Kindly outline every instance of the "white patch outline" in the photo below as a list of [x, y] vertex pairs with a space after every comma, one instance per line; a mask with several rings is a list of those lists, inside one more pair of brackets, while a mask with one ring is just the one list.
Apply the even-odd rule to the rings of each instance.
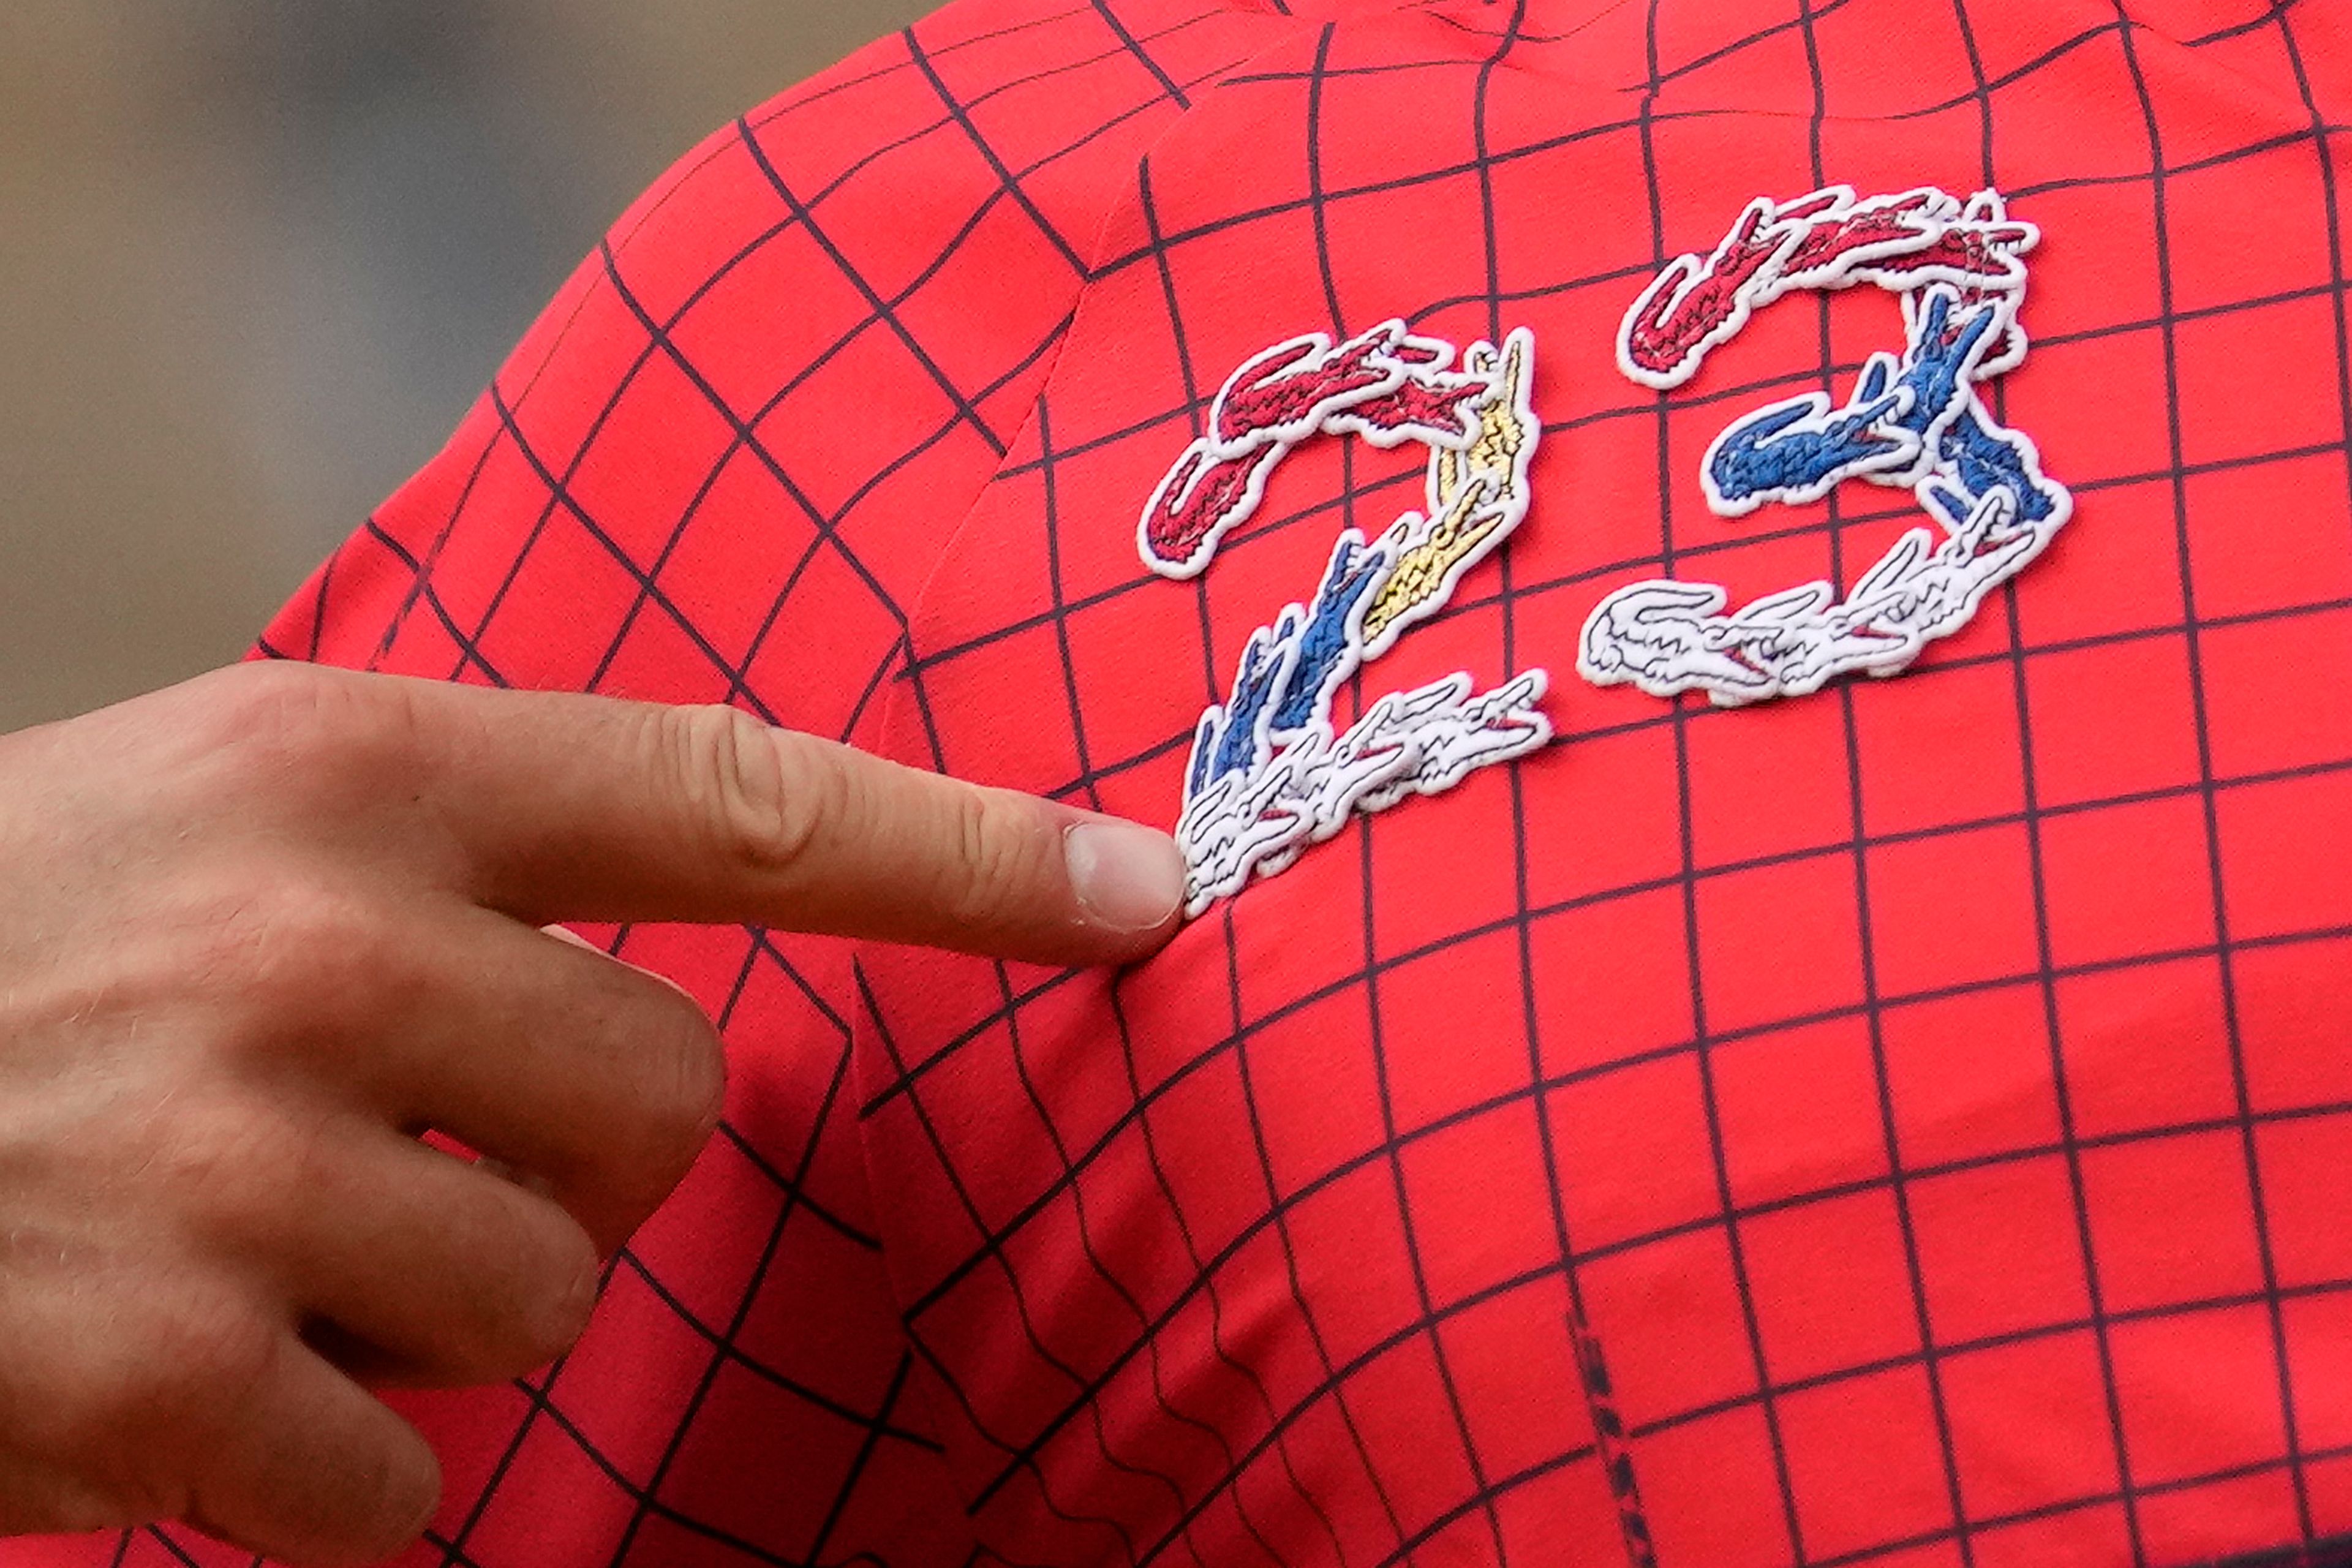
[[[1187, 915], [1194, 918], [1257, 879], [1286, 870], [1311, 846], [1336, 837], [1353, 818], [1454, 787], [1477, 770], [1533, 753], [1550, 742], [1554, 731], [1539, 705], [1550, 688], [1547, 670], [1528, 670], [1481, 694], [1467, 671], [1375, 699], [1344, 732], [1336, 729], [1329, 707], [1340, 686], [1448, 602], [1468, 571], [1500, 548], [1526, 519], [1531, 500], [1528, 473], [1542, 430], [1533, 408], [1534, 333], [1520, 326], [1497, 345], [1480, 340], [1463, 352], [1456, 371], [1453, 344], [1409, 336], [1395, 320], [1374, 329], [1425, 356], [1415, 373], [1444, 379], [1446, 391], [1483, 384], [1486, 395], [1465, 404], [1460, 440], [1370, 428], [1350, 410], [1397, 387], [1324, 409], [1316, 433], [1366, 436], [1385, 447], [1415, 438], [1431, 447], [1421, 512], [1408, 511], [1374, 539], [1351, 527], [1337, 536], [1313, 598], [1289, 604], [1245, 640], [1226, 700], [1209, 705], [1196, 725], [1176, 837], [1188, 863]], [[1479, 530], [1472, 542], [1367, 638], [1363, 623], [1409, 552], [1433, 542], [1440, 518], [1458, 508], [1457, 526]], [[1323, 668], [1304, 722], [1277, 730], [1328, 585], [1350, 593], [1336, 652]], [[1138, 549], [1161, 575], [1190, 578], [1204, 569], [1215, 542], [1246, 512], [1222, 522], [1184, 563], [1160, 563], [1150, 548], [1148, 510]], [[1318, 357], [1344, 349], [1318, 332], [1255, 356], [1225, 384], [1228, 393], [1251, 366], [1302, 346]], [[1507, 469], [1470, 464], [1499, 407], [1497, 441], [1507, 439]], [[1259, 698], [1243, 744], [1227, 731], [1247, 688]], [[1285, 421], [1264, 444], [1269, 450], [1293, 447], [1296, 421]], [[1212, 773], [1218, 752], [1246, 748], [1248, 762]], [[1175, 483], [1201, 438], [1161, 484]]]
[[[1156, 554], [1150, 537], [1150, 524], [1165, 504], [1181, 505], [1220, 462], [1240, 461], [1240, 458], [1216, 459], [1212, 445], [1202, 438], [1192, 443], [1154, 490], [1137, 529], [1138, 548], [1153, 572], [1173, 580], [1190, 580], [1206, 570], [1225, 535], [1255, 514], [1272, 473], [1289, 448], [1271, 443], [1258, 453], [1242, 496], [1213, 523], [1188, 555], [1172, 561]], [[1201, 466], [1171, 498], [1167, 492], [1182, 479], [1188, 465], [1197, 459]]]
[[[1391, 651], [1404, 631], [1443, 610], [1467, 573], [1494, 553], [1524, 521], [1533, 503], [1528, 473], [1542, 434], [1542, 423], [1533, 408], [1534, 336], [1524, 325], [1507, 333], [1499, 348], [1480, 341], [1464, 353], [1465, 366], [1483, 358], [1489, 384], [1499, 389], [1514, 358], [1520, 368], [1510, 410], [1522, 436], [1498, 495], [1471, 516], [1498, 515], [1499, 520], [1486, 535], [1447, 568], [1434, 589], [1402, 611], [1365, 645], [1362, 657], [1366, 662]], [[1440, 492], [1441, 458], [1434, 454], [1424, 479], [1424, 510], [1405, 514], [1391, 531], [1404, 531], [1398, 556], [1420, 543], [1450, 503]], [[1460, 450], [1466, 452], [1476, 446], [1475, 437]]]
[[[1727, 443], [1760, 417], [1787, 409], [1805, 409], [1805, 416], [1774, 433], [1774, 440], [1808, 429], [1825, 431], [1833, 419], [1853, 416], [1859, 412], [1853, 400], [1832, 412], [1832, 399], [1824, 393], [1811, 392], [1769, 405], [1727, 425], [1711, 441], [1701, 459], [1700, 482], [1711, 511], [1728, 520], [1743, 517], [1771, 504], [1800, 505], [1820, 500], [1849, 479], [1880, 479], [1890, 470], [1910, 473], [1919, 466], [1922, 443], [1917, 434], [1902, 427], [1881, 433], [1865, 425], [1863, 428], [1878, 438], [1895, 442], [1894, 447], [1851, 460], [1802, 485], [1769, 487], [1731, 498], [1721, 489], [1715, 470], [1718, 455]], [[1893, 412], [1905, 411], [1900, 402]]]
[[[2073, 514], [2072, 492], [2047, 477], [2032, 438], [1994, 420], [1977, 386], [2021, 364], [2031, 345], [2019, 318], [2028, 276], [2024, 257], [2041, 243], [2039, 226], [2011, 217], [1999, 191], [1980, 190], [1963, 202], [1932, 185], [1863, 199], [1847, 184], [1832, 184], [1788, 202], [1754, 197], [1706, 258], [1689, 252], [1666, 265], [1630, 306], [1617, 331], [1618, 368], [1635, 383], [1663, 392], [1688, 382], [1713, 350], [1738, 334], [1759, 310], [1790, 292], [1873, 284], [1898, 295], [1908, 347], [1900, 357], [1881, 350], [1868, 357], [1844, 405], [1818, 391], [1768, 405], [1725, 426], [1703, 454], [1699, 478], [1710, 511], [1735, 519], [1770, 504], [1816, 502], [1851, 478], [1907, 489], [1942, 531], [1911, 529], [1841, 597], [1822, 580], [1769, 593], [1727, 615], [1728, 591], [1717, 584], [1660, 580], [1632, 584], [1607, 595], [1588, 616], [1579, 640], [1578, 671], [1596, 687], [1627, 683], [1661, 699], [1699, 689], [1725, 707], [1811, 692], [1840, 674], [1892, 675], [1911, 665], [1927, 643], [1966, 626], [1989, 593], [2036, 560]], [[1891, 399], [1858, 433], [1895, 445], [1853, 458], [1803, 481], [1727, 493], [1717, 475], [1718, 459], [1763, 419], [1791, 414], [1768, 441], [1819, 436]], [[1979, 310], [1989, 301], [1995, 315], [1951, 373], [1951, 395], [1920, 429], [1905, 426], [1919, 390], [1902, 378], [1920, 356], [1931, 312]], [[1723, 268], [1754, 260], [1717, 321], [1663, 367], [1640, 363], [1633, 349], [1643, 325], [1669, 320]], [[1791, 266], [1808, 234], [1874, 217], [1892, 217], [1909, 232], [1842, 251], [1818, 266]], [[1895, 263], [1938, 247], [1954, 235], [1969, 236], [1995, 272], [1938, 262], [1907, 268]], [[2006, 458], [1975, 472], [1982, 492], [1969, 488], [1975, 440], [2004, 449]]]
[[[1745, 516], [1771, 504], [1801, 505], [1818, 501], [1848, 479], [1857, 479], [1892, 488], [1913, 488], [1941, 474], [1939, 457], [1942, 442], [1967, 412], [1984, 413], [1972, 390], [1997, 344], [2005, 346], [2014, 339], [2018, 296], [2011, 294], [1987, 295], [1972, 301], [1956, 291], [1940, 285], [1901, 298], [1908, 347], [1902, 356], [1882, 349], [1868, 356], [1845, 403], [1834, 407], [1827, 393], [1809, 392], [1766, 405], [1728, 423], [1712, 438], [1700, 461], [1700, 483], [1711, 511], [1728, 520]], [[1824, 429], [1833, 419], [1852, 417], [1870, 405], [1899, 395], [1904, 398], [1866, 428], [1881, 438], [1897, 442], [1894, 451], [1874, 453], [1842, 465], [1801, 486], [1767, 487], [1735, 498], [1723, 491], [1716, 471], [1717, 454], [1742, 430], [1773, 412], [1806, 407], [1807, 416], [1775, 433], [1774, 440], [1805, 429]], [[1916, 351], [1929, 305], [1937, 298], [1960, 310], [1990, 309], [1992, 321], [1954, 373], [1960, 389], [1921, 431], [1904, 426], [1875, 429], [1881, 422], [1907, 416], [1914, 405], [1901, 378], [1907, 362]], [[1885, 392], [1865, 395], [1874, 374], [1884, 375]], [[1891, 460], [1907, 453], [1907, 462]]]
[[[1349, 411], [1392, 395], [1414, 380], [1464, 391], [1474, 379], [1453, 370], [1454, 345], [1443, 340], [1414, 334], [1401, 318], [1391, 318], [1341, 342], [1320, 331], [1298, 335], [1253, 355], [1227, 377], [1211, 404], [1204, 433], [1191, 442], [1151, 492], [1136, 526], [1139, 552], [1150, 570], [1173, 580], [1190, 580], [1205, 571], [1225, 535], [1255, 514], [1274, 469], [1289, 451], [1319, 433], [1353, 434], [1385, 450], [1416, 441], [1434, 447], [1466, 447], [1476, 437], [1469, 420], [1449, 437], [1410, 426], [1389, 428], [1370, 424]], [[1376, 382], [1328, 395], [1292, 417], [1227, 438], [1217, 434], [1236, 390], [1310, 373], [1355, 350], [1383, 373]], [[1243, 491], [1185, 555], [1174, 558], [1161, 555], [1151, 542], [1151, 524], [1162, 512], [1181, 506], [1215, 468], [1256, 457]], [[1286, 357], [1292, 362], [1279, 373], [1253, 382], [1253, 374]], [[1401, 357], [1407, 353], [1423, 356], [1424, 363]]]
[[1188, 801], [1175, 834], [1189, 866], [1185, 914], [1195, 919], [1221, 899], [1235, 895], [1255, 879], [1286, 871], [1309, 847], [1336, 837], [1356, 816], [1377, 814], [1416, 795], [1432, 796], [1452, 789], [1479, 770], [1534, 753], [1550, 743], [1554, 730], [1538, 705], [1549, 691], [1549, 672], [1537, 668], [1480, 694], [1468, 672], [1456, 672], [1420, 688], [1381, 695], [1349, 730], [1336, 735], [1326, 721], [1248, 772], [1222, 774]]
[[[1754, 221], [1758, 240], [1773, 228], [1776, 207], [1769, 197], [1753, 199], [1717, 247], [1706, 256], [1687, 252], [1669, 261], [1622, 319], [1615, 342], [1620, 371], [1634, 381], [1658, 391], [1670, 391], [1689, 380], [1709, 350], [1743, 331], [1754, 311], [1778, 296], [1744, 286], [1734, 293], [1731, 310], [1671, 368], [1654, 372], [1633, 357], [1632, 339], [1643, 314], [1669, 315], [1710, 278], [1739, 242], [1741, 230]], [[1787, 230], [1779, 237], [1779, 255], [1783, 258], [1801, 238], [1800, 231]], [[1645, 311], [1663, 289], [1667, 301], [1663, 311]], [[1760, 270], [1769, 275], [1773, 264], [1768, 260]]]
[[[1667, 262], [1620, 320], [1615, 344], [1618, 367], [1628, 379], [1656, 391], [1671, 391], [1690, 381], [1714, 349], [1739, 335], [1757, 311], [1792, 292], [1839, 289], [1867, 282], [1904, 296], [1940, 284], [1968, 293], [2021, 294], [2026, 281], [2023, 256], [2040, 245], [2040, 226], [2008, 216], [2005, 200], [1996, 189], [1980, 190], [1963, 201], [1935, 186], [1919, 186], [1889, 195], [1858, 198], [1853, 186], [1837, 183], [1781, 203], [1765, 195], [1751, 199], [1712, 251], [1685, 253]], [[1738, 287], [1726, 314], [1663, 370], [1642, 363], [1633, 354], [1633, 334], [1647, 317], [1670, 317], [1738, 250], [1769, 243], [1769, 247], [1759, 269]], [[1821, 265], [1789, 272], [1784, 266], [1811, 231], [1906, 208], [1920, 226], [1898, 237], [1856, 247]], [[1938, 264], [1906, 269], [1882, 267], [1879, 263], [1931, 248], [1953, 232], [1984, 235], [1994, 229], [2020, 229], [2021, 236], [1987, 247], [2004, 263], [1999, 279]], [[1981, 374], [2000, 374], [2021, 362], [2028, 347], [2011, 315], [2011, 339]], [[1742, 233], [1753, 229], [1744, 247]]]
[[[1604, 597], [1586, 623], [1578, 655], [1578, 671], [1594, 685], [1631, 684], [1654, 697], [1672, 699], [1685, 691], [1706, 690], [1716, 706], [1733, 707], [1815, 692], [1840, 675], [1893, 676], [1906, 668], [1930, 642], [1952, 634], [1970, 621], [1987, 595], [2040, 557], [2071, 510], [2063, 501], [2045, 521], [2016, 526], [2017, 501], [2003, 486], [1980, 498], [1968, 519], [1938, 542], [1928, 528], [1910, 529], [1840, 600], [1832, 584], [1818, 580], [1765, 595], [1727, 616], [1727, 591], [1719, 584], [1664, 580], [1632, 584]], [[1656, 651], [1647, 660], [1635, 656], [1643, 647]]]
[[[1880, 421], [1911, 413], [1902, 369], [1916, 356], [1932, 306], [1940, 298], [1947, 312], [1993, 306], [1994, 319], [1953, 373], [1955, 391], [1922, 433], [1894, 427], [1917, 445], [1911, 464], [1861, 460], [1841, 465], [1817, 481], [1727, 497], [1716, 479], [1715, 459], [1732, 435], [1774, 409], [1801, 408], [1817, 427], [1831, 416], [1829, 395], [1812, 392], [1734, 420], [1708, 447], [1699, 477], [1712, 510], [1736, 518], [1771, 501], [1816, 501], [1848, 478], [1908, 488], [1944, 535], [1921, 527], [1907, 531], [1840, 597], [1831, 583], [1817, 580], [1768, 594], [1727, 615], [1728, 590], [1709, 583], [1655, 580], [1627, 584], [1606, 595], [1588, 617], [1579, 640], [1578, 672], [1595, 686], [1627, 684], [1665, 700], [1699, 689], [1726, 708], [1813, 692], [1839, 675], [1891, 676], [1910, 666], [1928, 644], [1968, 625], [1991, 590], [2016, 576], [2042, 554], [2073, 514], [2073, 493], [2045, 474], [2035, 442], [1995, 419], [1979, 394], [1978, 383], [2015, 365], [2028, 342], [2017, 321], [2024, 280], [2021, 263], [2017, 289], [1991, 292], [1936, 283], [1901, 298], [1908, 347], [1901, 357], [1881, 351], [1868, 357], [1840, 417], [1900, 393], [1905, 398]], [[1969, 489], [1961, 452], [1947, 449], [1965, 418], [2011, 455], [2016, 472], [1978, 493]], [[1967, 211], [2008, 224], [1999, 195], [1981, 192]], [[2028, 503], [2039, 503], [2042, 517], [2027, 519]], [[1877, 380], [1878, 395], [1862, 395]]]

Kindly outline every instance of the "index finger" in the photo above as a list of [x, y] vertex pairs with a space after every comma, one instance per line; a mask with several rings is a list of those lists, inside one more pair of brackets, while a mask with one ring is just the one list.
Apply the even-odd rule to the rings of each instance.
[[1090, 963], [1132, 960], [1158, 948], [1179, 924], [1185, 866], [1171, 838], [1139, 825], [908, 768], [833, 742], [771, 727], [731, 709], [672, 707], [575, 695], [506, 691], [344, 673], [342, 679], [378, 682], [401, 704], [422, 803], [459, 843], [478, 901], [537, 924], [562, 920], [727, 922], [908, 942], [1046, 963]]

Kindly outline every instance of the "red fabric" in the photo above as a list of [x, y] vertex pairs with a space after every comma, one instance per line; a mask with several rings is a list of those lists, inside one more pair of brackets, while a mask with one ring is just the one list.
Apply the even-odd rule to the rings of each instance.
[[[2352, 1056], [2342, 1029], [2352, 997], [2352, 510], [2342, 155], [2352, 139], [2352, 24], [2330, 0], [1558, 0], [1527, 4], [965, 0], [718, 136], [621, 224], [438, 461], [352, 541], [268, 636], [270, 653], [449, 678], [739, 705], [915, 762], [1171, 825], [1195, 720], [1224, 696], [1244, 638], [1312, 588], [1341, 524], [1376, 531], [1417, 497], [1418, 450], [1302, 447], [1196, 582], [1148, 573], [1135, 522], [1234, 366], [1300, 332], [1353, 333], [1394, 315], [1458, 343], [1533, 329], [1543, 436], [1527, 523], [1350, 700], [1449, 674], [1550, 669], [1556, 745], [1349, 828], [1196, 921], [1160, 958], [1121, 974], [1055, 973], [718, 931], [605, 933], [719, 1010], [737, 1062], [729, 1127], [686, 1190], [630, 1249], [583, 1348], [529, 1385], [415, 1404], [449, 1464], [449, 1501], [415, 1563], [1607, 1564], [1937, 1568], [2186, 1563], [2352, 1534]], [[1664, 396], [1617, 373], [1617, 323], [1665, 261], [1715, 246], [1748, 201], [1825, 186], [1998, 188], [2042, 236], [2022, 313], [2032, 357], [1987, 394], [2076, 500], [2052, 549], [1904, 676], [1734, 711], [1576, 680], [1579, 627], [1612, 587], [1672, 574], [1757, 593], [1867, 564], [1916, 518], [1879, 489], [1727, 521], [1700, 495], [1699, 456], [1731, 416], [1853, 375], [1902, 326], [1876, 289], [1783, 300]], [[7, 1563], [227, 1561], [168, 1530]]]

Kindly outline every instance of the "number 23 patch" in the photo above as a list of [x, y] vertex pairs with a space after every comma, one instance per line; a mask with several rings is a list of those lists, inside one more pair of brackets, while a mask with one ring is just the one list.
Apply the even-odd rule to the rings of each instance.
[[[1849, 479], [1910, 489], [1931, 525], [1912, 528], [1844, 590], [1822, 580], [1771, 592], [1733, 611], [1722, 585], [1667, 579], [1636, 583], [1606, 595], [1585, 622], [1575, 666], [1594, 685], [1629, 684], [1662, 699], [1700, 690], [1725, 706], [1812, 692], [1841, 674], [1895, 675], [2039, 555], [2072, 513], [2070, 492], [2044, 475], [2032, 440], [1997, 420], [1978, 389], [2023, 362], [2028, 344], [2019, 317], [2036, 227], [2011, 218], [1997, 192], [1959, 200], [1929, 186], [1867, 199], [1837, 185], [1786, 201], [1753, 200], [1710, 254], [1678, 256], [1632, 302], [1615, 345], [1620, 372], [1664, 395], [1684, 384], [1760, 310], [1790, 294], [1873, 284], [1901, 298], [1906, 344], [1869, 357], [1842, 404], [1822, 391], [1781, 400], [1729, 422], [1704, 453], [1700, 480], [1710, 509], [1727, 518], [1819, 500]], [[1428, 452], [1422, 503], [1374, 537], [1344, 529], [1312, 594], [1284, 606], [1244, 642], [1229, 692], [1202, 714], [1194, 734], [1177, 836], [1190, 868], [1188, 914], [1286, 868], [1358, 817], [1450, 789], [1480, 769], [1525, 756], [1551, 742], [1546, 669], [1527, 669], [1482, 692], [1467, 672], [1374, 698], [1344, 730], [1332, 717], [1339, 689], [1445, 605], [1467, 574], [1507, 543], [1530, 513], [1529, 467], [1542, 432], [1532, 397], [1537, 343], [1528, 328], [1462, 349], [1391, 320], [1343, 341], [1314, 332], [1272, 346], [1236, 369], [1213, 401], [1205, 426], [1154, 489], [1137, 531], [1144, 563], [1175, 580], [1207, 571], [1223, 538], [1255, 515], [1284, 456], [1309, 440], [1354, 436], [1386, 448], [1417, 445]]]

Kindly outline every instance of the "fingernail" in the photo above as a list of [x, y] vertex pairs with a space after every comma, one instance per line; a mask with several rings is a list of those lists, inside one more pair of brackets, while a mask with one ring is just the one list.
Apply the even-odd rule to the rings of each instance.
[[1174, 914], [1182, 897], [1185, 872], [1182, 858], [1173, 841], [1164, 834], [1118, 819], [1104, 818], [1079, 823], [1066, 831], [1065, 844], [1067, 872], [1079, 902], [1098, 923], [1119, 931], [1138, 931], [1157, 928]]

